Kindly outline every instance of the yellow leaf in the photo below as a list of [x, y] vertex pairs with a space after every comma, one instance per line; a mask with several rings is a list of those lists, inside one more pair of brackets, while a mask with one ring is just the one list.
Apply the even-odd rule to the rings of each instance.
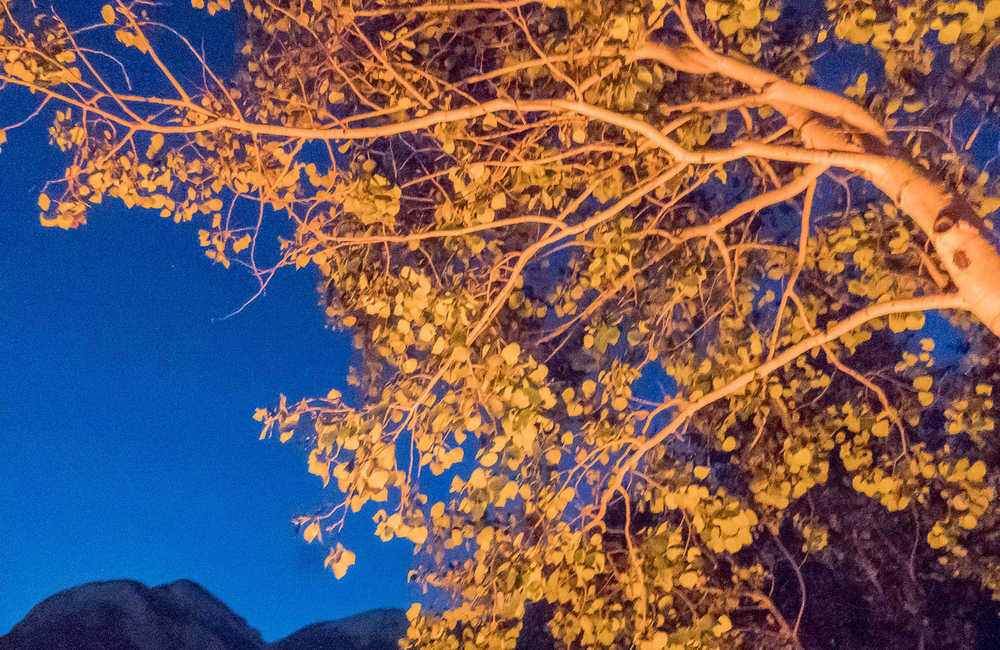
[[967, 471], [967, 479], [972, 482], [977, 483], [982, 481], [985, 476], [986, 470], [985, 464], [981, 459], [972, 464]]
[[346, 575], [347, 569], [355, 563], [355, 553], [345, 549], [338, 543], [337, 549], [331, 551], [325, 564], [331, 567], [334, 574], [338, 580]]
[[933, 394], [929, 392], [925, 391], [918, 392], [918, 400], [922, 406], [929, 406], [933, 401]]
[[709, 0], [705, 3], [704, 10], [705, 14], [708, 19], [714, 21], [718, 21], [722, 16], [722, 5], [716, 0]]
[[477, 162], [470, 165], [468, 169], [468, 174], [473, 180], [477, 180], [483, 176], [486, 172], [485, 164]]
[[[421, 609], [421, 603], [413, 603], [410, 607], [406, 612], [406, 616], [408, 621], [412, 622], [419, 616]], [[318, 2], [320, 0], [314, 0], [314, 2]]]
[[706, 478], [709, 474], [710, 468], [706, 466], [696, 466], [693, 472], [695, 477], [700, 480]]
[[559, 463], [561, 459], [561, 450], [557, 448], [554, 448], [547, 451], [545, 455], [546, 460], [550, 464], [555, 465]]
[[518, 486], [516, 482], [512, 481], [508, 481], [497, 495], [497, 500], [500, 505], [509, 500], [516, 498], [518, 491]]
[[520, 346], [516, 343], [511, 343], [502, 349], [501, 356], [506, 364], [512, 366], [516, 365], [520, 352]]
[[920, 391], [926, 391], [930, 389], [932, 385], [932, 377], [924, 375], [926, 376], [920, 376], [913, 380], [913, 384], [914, 388]]
[[858, 96], [863, 96], [866, 94], [867, 90], [868, 75], [866, 71], [860, 74], [855, 86], [855, 90]]
[[698, 581], [698, 575], [693, 571], [688, 571], [681, 575], [678, 580], [679, 584], [683, 587], [690, 589], [696, 585]]
[[592, 379], [587, 379], [581, 384], [581, 389], [585, 397], [589, 398], [595, 392], [596, 388], [596, 384]]
[[961, 32], [961, 21], [955, 20], [948, 23], [944, 28], [939, 31], [938, 36], [939, 41], [943, 44], [951, 44], [956, 42]]
[[[477, 468], [471, 473], [468, 484], [471, 488], [478, 489], [484, 488], [487, 483], [486, 474], [481, 468]], [[486, 454], [481, 461], [485, 465], [486, 456], [493, 455], [494, 457], [494, 463], [496, 462], [495, 458], [495, 454]]]
[[102, 18], [106, 24], [110, 25], [114, 23], [115, 19], [115, 10], [109, 5], [107, 4], [102, 7], [101, 12]]
[[[667, 645], [669, 636], [666, 631], [657, 630], [651, 639], [639, 641], [638, 650], [662, 650], [669, 647]], [[675, 645], [668, 650], [673, 650], [673, 648], [679, 648], [682, 646]]]
[[893, 34], [893, 38], [903, 43], [907, 43], [914, 36], [917, 25], [915, 21], [911, 21], [897, 27]]
[[304, 529], [303, 536], [306, 542], [310, 543], [319, 536], [320, 530], [319, 524], [317, 522], [313, 521]]
[[44, 193], [39, 195], [38, 200], [38, 205], [40, 209], [44, 211], [48, 211], [50, 207], [51, 203], [49, 197]]
[[761, 12], [759, 7], [755, 5], [751, 5], [750, 7], [745, 7], [740, 13], [740, 24], [746, 28], [752, 28], [757, 26], [761, 19]]
[[985, 20], [990, 21], [1000, 17], [1000, 0], [990, 0], [984, 5], [983, 16]]
[[806, 466], [811, 462], [813, 455], [811, 449], [807, 448], [803, 448], [791, 455], [788, 459], [790, 467], [794, 468]]
[[314, 449], [310, 454], [308, 460], [308, 469], [309, 473], [315, 474], [323, 479], [324, 488], [329, 482], [329, 463], [320, 460], [320, 449]]
[[935, 526], [927, 535], [927, 541], [929, 546], [935, 549], [943, 547], [947, 543], [947, 539], [939, 528], [938, 524], [935, 524]]
[[925, 321], [925, 314], [922, 312], [915, 312], [906, 316], [905, 320], [905, 324], [908, 329], [917, 330], [923, 328]]
[[151, 137], [150, 144], [146, 152], [147, 158], [152, 158], [161, 148], [164, 142], [164, 136], [160, 133], [156, 133]]
[[515, 408], [524, 409], [529, 407], [531, 403], [529, 396], [522, 390], [519, 389], [514, 391], [511, 397], [511, 405], [515, 407]]
[[627, 40], [630, 32], [628, 19], [623, 16], [617, 16], [611, 26], [611, 29], [609, 34], [612, 39], [623, 41]]
[[731, 436], [725, 438], [722, 444], [722, 451], [727, 452], [731, 452], [737, 447], [737, 442], [735, 438]]
[[234, 242], [233, 249], [235, 253], [239, 253], [248, 248], [251, 242], [251, 237], [248, 233], [242, 237]]
[[507, 198], [505, 194], [501, 192], [494, 195], [491, 201], [490, 205], [492, 209], [497, 210], [504, 209], [507, 204]]
[[414, 527], [410, 532], [409, 539], [417, 545], [423, 544], [426, 540], [428, 536], [428, 530], [426, 526]]
[[888, 436], [889, 430], [890, 428], [888, 420], [878, 420], [872, 427], [872, 435], [878, 437], [884, 437]]
[[730, 36], [739, 30], [739, 23], [731, 17], [723, 18], [718, 24], [720, 29], [725, 36]]
[[376, 469], [371, 472], [367, 478], [367, 484], [375, 490], [381, 490], [386, 484], [390, 476], [388, 471], [381, 469]]

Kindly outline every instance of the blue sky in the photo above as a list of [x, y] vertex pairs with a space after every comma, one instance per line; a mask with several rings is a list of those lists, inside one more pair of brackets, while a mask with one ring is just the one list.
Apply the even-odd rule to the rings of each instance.
[[[259, 425], [250, 418], [255, 407], [272, 406], [282, 391], [293, 400], [343, 388], [351, 351], [348, 337], [326, 329], [312, 272], [291, 270], [277, 277], [265, 294], [237, 316], [221, 320], [255, 292], [254, 280], [241, 270], [226, 271], [202, 255], [194, 224], [181, 224], [109, 203], [92, 212], [87, 227], [69, 232], [41, 228], [35, 203], [44, 181], [60, 174], [61, 153], [47, 146], [46, 120], [9, 133], [0, 160], [0, 346], [0, 581], [0, 636], [46, 596], [83, 582], [127, 578], [153, 585], [188, 577], [202, 584], [273, 641], [309, 623], [383, 606], [406, 607], [411, 599], [405, 579], [413, 558], [408, 543], [384, 544], [373, 537], [367, 517], [351, 520], [342, 540], [357, 553], [357, 563], [341, 582], [321, 567], [326, 550], [297, 538], [289, 519], [336, 496], [306, 471], [304, 451], [276, 440], [258, 441]], [[206, 19], [189, 22], [194, 31], [226, 30], [226, 18]], [[5, 105], [3, 120], [28, 106]], [[96, 20], [101, 3], [95, 3], [85, 19]], [[177, 20], [190, 18], [189, 9], [176, 8]], [[212, 46], [233, 41], [216, 37]]]

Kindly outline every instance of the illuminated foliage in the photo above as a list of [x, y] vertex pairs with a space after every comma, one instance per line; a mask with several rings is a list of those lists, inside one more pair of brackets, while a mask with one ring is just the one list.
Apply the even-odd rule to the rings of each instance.
[[[990, 219], [1000, 205], [994, 175], [971, 154], [983, 124], [996, 131], [999, 85], [986, 70], [1000, 52], [1000, 2], [830, 1], [806, 11], [773, 0], [709, 0], [689, 6], [665, 0], [445, 0], [441, 2], [248, 0], [239, 74], [221, 79], [187, 42], [152, 19], [144, 3], [106, 5], [93, 29], [72, 32], [56, 15], [29, 16], [24, 2], [2, 1], [3, 93], [27, 89], [56, 109], [50, 138], [69, 158], [66, 173], [39, 197], [43, 225], [73, 228], [107, 197], [197, 226], [199, 242], [212, 261], [246, 266], [263, 286], [282, 266], [317, 268], [323, 305], [332, 325], [353, 330], [361, 358], [350, 378], [358, 390], [257, 411], [263, 434], [305, 445], [309, 471], [340, 494], [330, 512], [300, 520], [305, 540], [332, 546], [325, 564], [341, 578], [356, 558], [334, 536], [346, 517], [374, 503], [374, 534], [413, 542], [428, 600], [411, 608], [407, 644], [429, 648], [511, 648], [530, 602], [552, 607], [548, 630], [562, 647], [802, 647], [808, 645], [810, 600], [808, 567], [824, 567], [860, 593], [872, 613], [866, 647], [964, 645], [962, 626], [924, 626], [936, 613], [930, 585], [961, 579], [1000, 599], [995, 386], [1000, 382], [1000, 261]], [[80, 38], [113, 33], [126, 65], [160, 74], [166, 91], [126, 87]], [[813, 59], [839, 56], [849, 43], [872, 60], [834, 93], [820, 90]], [[160, 49], [177, 46], [204, 71], [200, 85], [174, 72]], [[288, 223], [276, 246], [261, 234], [264, 220]], [[228, 1], [192, 1], [210, 13], [230, 9]], [[782, 598], [780, 572], [801, 587]]]

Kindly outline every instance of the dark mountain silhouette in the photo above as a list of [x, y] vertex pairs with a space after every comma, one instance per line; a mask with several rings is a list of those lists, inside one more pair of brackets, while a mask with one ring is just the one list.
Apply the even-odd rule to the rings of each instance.
[[397, 609], [376, 609], [335, 621], [311, 624], [276, 642], [266, 645], [267, 650], [310, 650], [324, 648], [342, 648], [354, 650], [368, 650], [397, 649], [397, 642], [406, 632], [408, 625], [404, 613]]
[[59, 592], [38, 604], [0, 640], [1, 650], [396, 650], [397, 641], [405, 632], [407, 626], [404, 611], [395, 609], [374, 610], [339, 620], [310, 625], [274, 643], [265, 643], [258, 631], [197, 583], [183, 580], [150, 588], [136, 581], [117, 580], [86, 584]]
[[[38, 604], [0, 640], [0, 650], [396, 650], [398, 640], [405, 635], [408, 624], [404, 612], [398, 609], [376, 609], [337, 620], [311, 624], [278, 641], [265, 643], [260, 633], [200, 585], [187, 579], [151, 588], [132, 579], [85, 584], [59, 592]], [[554, 646], [544, 627], [552, 613], [543, 605], [528, 605], [516, 650], [551, 650]]]

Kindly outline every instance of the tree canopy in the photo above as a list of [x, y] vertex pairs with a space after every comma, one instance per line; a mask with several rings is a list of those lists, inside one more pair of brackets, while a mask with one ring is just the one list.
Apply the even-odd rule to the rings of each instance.
[[[299, 520], [306, 540], [331, 546], [326, 565], [341, 577], [355, 559], [335, 538], [346, 517], [374, 507], [374, 535], [412, 540], [426, 599], [409, 610], [408, 645], [429, 648], [513, 648], [527, 608], [540, 607], [557, 647], [662, 648], [973, 647], [988, 631], [1000, 591], [995, 385], [1000, 384], [1000, 253], [990, 217], [1000, 208], [995, 160], [982, 153], [1000, 131], [1000, 2], [677, 0], [245, 0], [191, 0], [198, 9], [242, 12], [239, 73], [223, 79], [180, 32], [158, 21], [153, 3], [115, 1], [94, 12], [95, 24], [72, 26], [19, 0], [1, 0], [2, 94], [30, 92], [52, 119], [51, 141], [67, 155], [66, 171], [39, 196], [42, 225], [74, 229], [106, 198], [198, 226], [199, 243], [215, 263], [245, 267], [263, 288], [282, 267], [313, 267], [330, 324], [353, 331], [360, 354], [350, 378], [355, 390], [257, 410], [263, 433], [303, 444], [310, 471], [337, 490], [329, 511]], [[177, 73], [182, 58], [200, 74]]]

